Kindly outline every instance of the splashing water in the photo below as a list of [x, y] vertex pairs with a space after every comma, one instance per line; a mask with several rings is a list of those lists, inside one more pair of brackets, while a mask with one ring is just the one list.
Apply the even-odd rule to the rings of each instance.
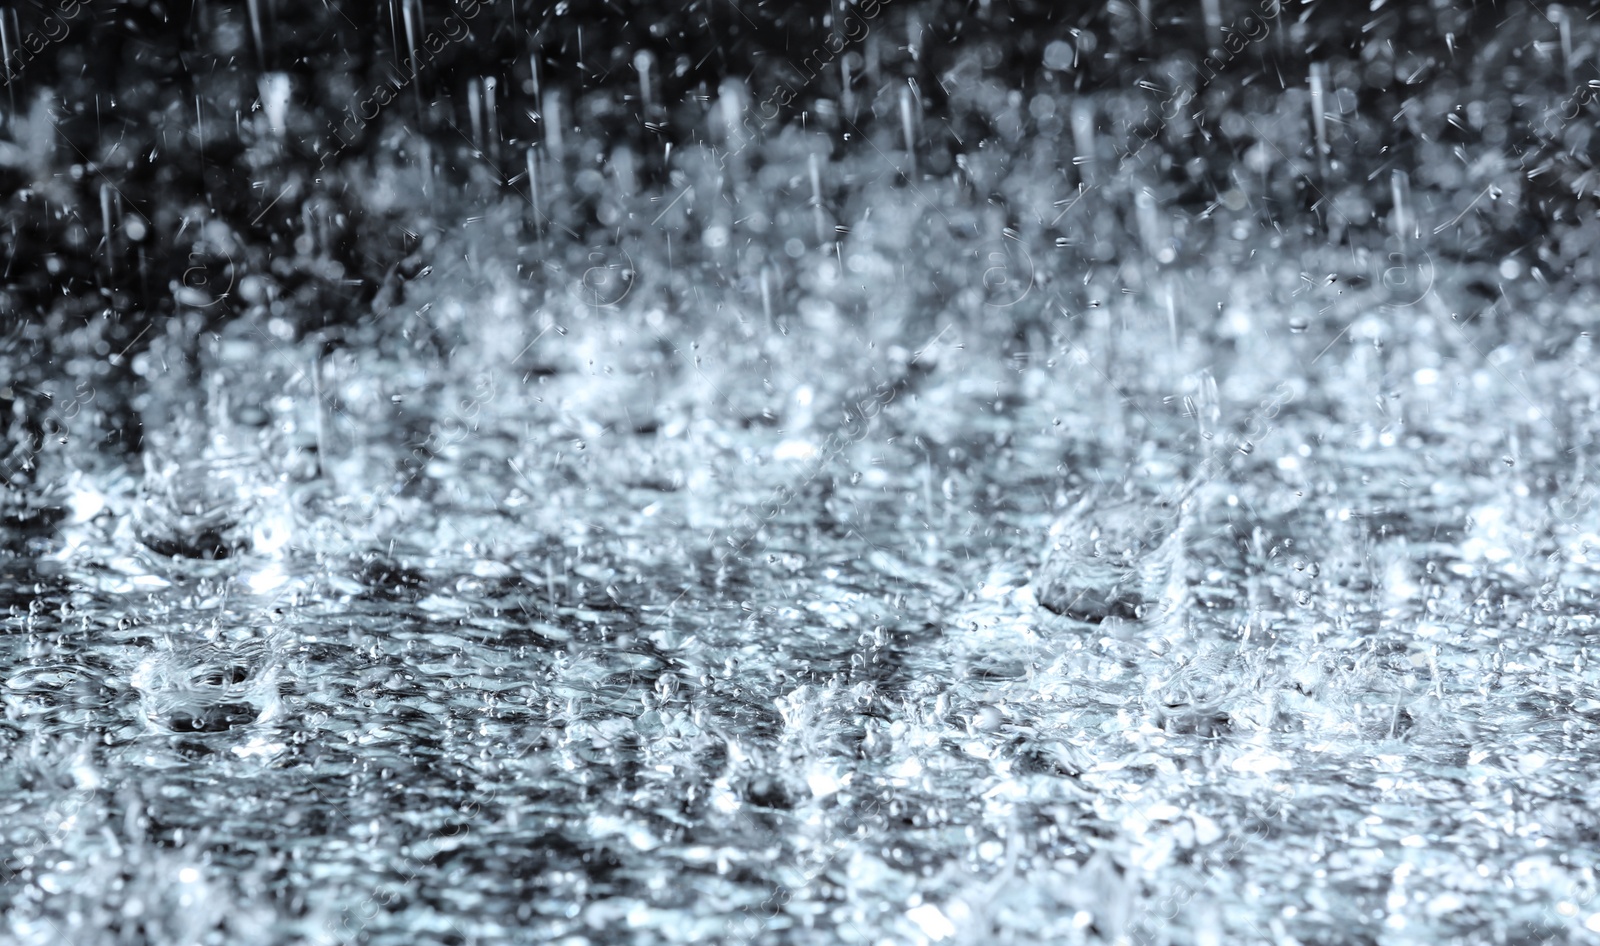
[[[1593, 834], [1600, 511], [1585, 448], [1596, 438], [1590, 102], [1579, 84], [1596, 28], [1571, 12], [1379, 4], [1355, 18], [1153, 0], [1033, 14], [1014, 5], [839, 4], [825, 23], [761, 4], [649, 17], [402, 1], [372, 12], [312, 4], [198, 6], [173, 25], [76, 21], [52, 60], [23, 58], [27, 11], [0, 14], [12, 102], [0, 126], [10, 244], [0, 300], [0, 801], [0, 941], [55, 943], [1581, 942], [1600, 926]], [[186, 84], [156, 72], [160, 52], [185, 63]], [[118, 57], [89, 47], [136, 30]]]

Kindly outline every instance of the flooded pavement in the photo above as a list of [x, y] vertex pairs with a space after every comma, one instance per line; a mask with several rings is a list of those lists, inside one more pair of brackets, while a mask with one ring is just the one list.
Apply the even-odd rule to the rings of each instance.
[[[1595, 546], [1600, 523], [1582, 461], [1561, 445], [1593, 425], [1586, 335], [1549, 359], [1504, 346], [1482, 361], [1435, 359], [1429, 346], [1286, 332], [1238, 342], [1257, 349], [1229, 375], [1208, 374], [1206, 329], [1147, 348], [1089, 330], [1022, 357], [935, 327], [916, 347], [864, 356], [855, 378], [823, 373], [824, 340], [771, 335], [770, 414], [744, 424], [706, 366], [590, 319], [561, 332], [559, 346], [597, 353], [593, 368], [531, 375], [481, 352], [441, 362], [353, 349], [325, 360], [236, 323], [203, 351], [203, 387], [168, 386], [183, 426], [146, 436], [141, 468], [79, 468], [60, 480], [31, 535], [18, 526], [5, 566], [6, 923], [14, 942], [804, 942], [957, 941], [1307, 942], [1566, 941], [1592, 916]], [[1062, 518], [1171, 512], [1117, 483], [1185, 487], [1180, 594], [1158, 609], [1048, 609], [1039, 600]], [[871, 401], [873, 377], [902, 377], [914, 357], [931, 367]]]
[[[1593, 140], [1593, 26], [1561, 8], [1512, 14], [1466, 3], [1345, 5], [1109, 4], [1066, 14], [1002, 4], [839, 4], [838, 17], [767, 7], [620, 14], [403, 0], [377, 12], [324, 4], [120, 8], [76, 23], [47, 59], [6, 56], [9, 97], [0, 113], [0, 217], [10, 235], [0, 301], [0, 941], [21, 946], [612, 943], [1546, 944], [1600, 941], [1600, 678], [1590, 663], [1600, 582]], [[45, 37], [12, 11], [0, 36]]]

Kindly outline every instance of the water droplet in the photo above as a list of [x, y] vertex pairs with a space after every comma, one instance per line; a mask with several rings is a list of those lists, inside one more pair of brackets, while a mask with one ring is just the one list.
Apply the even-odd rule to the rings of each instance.
[[1292, 333], [1298, 334], [1305, 333], [1309, 328], [1309, 320], [1304, 316], [1293, 316], [1289, 321], [1289, 328]]

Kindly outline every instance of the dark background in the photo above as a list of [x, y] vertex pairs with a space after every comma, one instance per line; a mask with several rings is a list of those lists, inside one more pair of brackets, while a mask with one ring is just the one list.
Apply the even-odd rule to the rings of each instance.
[[[887, 1], [874, 14], [843, 3], [486, 3], [474, 11], [437, 2], [412, 6], [413, 36], [471, 34], [442, 46], [369, 122], [349, 120], [382, 84], [406, 77], [406, 11], [399, 2], [87, 2], [75, 7], [29, 0], [7, 20], [9, 68], [0, 181], [5, 240], [0, 288], [0, 350], [41, 371], [74, 355], [110, 355], [109, 379], [160, 332], [187, 339], [238, 316], [278, 314], [298, 333], [323, 332], [331, 346], [403, 295], [405, 282], [430, 265], [427, 229], [505, 199], [526, 199], [528, 147], [545, 148], [545, 174], [560, 197], [525, 224], [530, 280], [539, 281], [539, 259], [612, 233], [593, 190], [566, 184], [628, 151], [641, 193], [672, 194], [673, 149], [708, 138], [726, 79], [743, 79], [749, 108], [771, 118], [779, 89], [794, 90], [747, 154], [751, 166], [789, 159], [770, 145], [786, 125], [827, 132], [837, 159], [899, 142], [901, 89], [914, 88], [919, 112], [916, 167], [905, 184], [952, 182], [965, 201], [990, 205], [1022, 239], [1083, 248], [1079, 263], [1109, 262], [1144, 249], [1127, 235], [1141, 188], [1166, 212], [1194, 220], [1176, 263], [1204, 265], [1219, 197], [1241, 176], [1260, 180], [1251, 222], [1311, 249], [1382, 234], [1393, 210], [1391, 173], [1406, 169], [1419, 206], [1472, 210], [1428, 242], [1432, 255], [1477, 264], [1518, 256], [1540, 294], [1594, 277], [1595, 196], [1592, 20], [1523, 2], [1322, 3], [1283, 10], [1224, 0], [1212, 25], [1199, 1], [1091, 4]], [[1086, 234], [1041, 224], [1036, 185], [1042, 172], [1067, 185], [1093, 183]], [[370, 201], [375, 167], [420, 163], [437, 185], [424, 200]], [[1328, 67], [1332, 114], [1326, 160], [1319, 161], [1305, 91], [1313, 62]], [[22, 392], [10, 391], [0, 410], [12, 419], [11, 442], [24, 448], [49, 432]], [[1076, 161], [1071, 108], [1091, 102], [1103, 154], [1089, 166]], [[267, 129], [261, 84], [267, 73], [286, 75], [291, 89], [283, 134]], [[108, 396], [108, 443], [137, 448], [137, 416]], [[1196, 87], [1181, 122], [1156, 121], [1180, 82]], [[819, 56], [836, 30], [860, 31], [851, 16], [871, 27], [839, 57]], [[565, 152], [556, 160], [546, 139], [552, 102], [563, 120]], [[495, 107], [473, 132], [473, 98], [492, 79]], [[1049, 44], [1064, 43], [1077, 54], [1068, 69], [1049, 69]], [[637, 56], [651, 54], [652, 102], [642, 102]], [[1341, 200], [1363, 212], [1333, 221]], [[1055, 103], [1053, 116], [1030, 106], [1042, 96]], [[61, 37], [32, 54], [29, 38]], [[842, 65], [853, 66], [847, 109]]]

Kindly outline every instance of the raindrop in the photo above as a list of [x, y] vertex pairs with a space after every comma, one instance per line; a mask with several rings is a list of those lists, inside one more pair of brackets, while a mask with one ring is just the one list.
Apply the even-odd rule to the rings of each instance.
[[1391, 173], [1391, 192], [1393, 207], [1391, 222], [1392, 231], [1400, 242], [1402, 253], [1408, 252], [1412, 241], [1417, 235], [1417, 225], [1412, 216], [1410, 194], [1410, 177], [1404, 169], [1394, 169]]
[[906, 176], [914, 178], [916, 170], [916, 158], [915, 103], [911, 89], [908, 85], [900, 90], [899, 106], [907, 157]]
[[1211, 42], [1220, 43], [1224, 41], [1223, 20], [1220, 0], [1202, 0], [1201, 4], [1204, 21], [1206, 25], [1207, 39]]
[[820, 167], [820, 157], [815, 151], [808, 156], [808, 172], [812, 194], [811, 202], [813, 209], [816, 230], [817, 246], [822, 247], [826, 244], [824, 213], [822, 202]]
[[638, 74], [641, 104], [644, 113], [649, 114], [653, 105], [652, 82], [652, 70], [654, 63], [654, 56], [649, 50], [641, 50], [634, 55], [633, 64]]

